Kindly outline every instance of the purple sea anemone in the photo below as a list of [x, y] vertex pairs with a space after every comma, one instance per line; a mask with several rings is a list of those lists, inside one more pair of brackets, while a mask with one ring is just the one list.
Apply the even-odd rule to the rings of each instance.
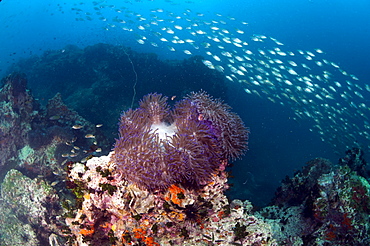
[[236, 160], [247, 148], [248, 130], [239, 116], [231, 111], [231, 107], [218, 99], [214, 99], [203, 91], [196, 93], [192, 92], [188, 97], [195, 107], [199, 116], [204, 121], [208, 122], [213, 129], [217, 137], [219, 146], [222, 150], [221, 156], [226, 159]]
[[240, 117], [230, 111], [230, 107], [219, 100], [215, 100], [204, 92], [192, 93], [187, 97], [176, 104], [172, 113], [167, 103], [167, 98], [157, 93], [146, 95], [140, 103], [140, 107], [135, 110], [130, 109], [122, 114], [119, 129], [120, 136], [115, 145], [112, 159], [117, 165], [118, 169], [126, 180], [150, 191], [163, 190], [173, 184], [181, 184], [189, 187], [198, 188], [210, 181], [211, 176], [218, 167], [222, 159], [234, 159], [240, 156], [247, 148], [248, 130], [244, 125]]

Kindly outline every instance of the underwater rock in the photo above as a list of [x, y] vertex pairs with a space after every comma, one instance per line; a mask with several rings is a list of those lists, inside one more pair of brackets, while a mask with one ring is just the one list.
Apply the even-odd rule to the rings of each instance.
[[[370, 188], [369, 181], [347, 165], [334, 166], [328, 161], [321, 158], [317, 158], [307, 163], [302, 172], [298, 172], [292, 179], [287, 178], [282, 186], [278, 191], [274, 200], [273, 205], [263, 209], [258, 213], [271, 225], [275, 239], [282, 245], [369, 245], [370, 241], [367, 236], [369, 232], [368, 225], [370, 217]], [[341, 160], [339, 164], [344, 164]]]
[[1, 180], [5, 178], [1, 186], [0, 213], [1, 221], [10, 221], [0, 225], [1, 245], [49, 245], [49, 241], [55, 243], [62, 241], [60, 235], [63, 225], [60, 219], [62, 213], [60, 197], [67, 200], [69, 191], [65, 187], [65, 166], [74, 160], [80, 160], [85, 157], [104, 154], [106, 149], [111, 149], [99, 127], [87, 121], [76, 112], [68, 108], [62, 101], [60, 95], [57, 95], [49, 101], [47, 107], [40, 106], [27, 89], [27, 80], [24, 74], [12, 74], [2, 80], [3, 85], [0, 91], [0, 162]]
[[287, 177], [282, 181], [282, 185], [278, 188], [275, 194], [274, 200], [274, 204], [281, 206], [295, 206], [303, 203], [307, 198], [307, 194], [311, 193], [317, 183], [317, 179], [323, 174], [327, 174], [333, 170], [333, 166], [331, 162], [323, 158], [317, 158], [306, 163], [306, 166], [303, 167], [302, 171], [297, 172], [292, 178]]
[[353, 148], [346, 151], [346, 156], [342, 158], [340, 158], [339, 163], [341, 165], [345, 165], [349, 166], [352, 170], [357, 171], [358, 174], [364, 177], [369, 180], [370, 176], [370, 171], [366, 161], [365, 162], [364, 155], [364, 151], [361, 149], [357, 148]]
[[0, 220], [3, 221], [0, 225], [0, 245], [46, 245], [42, 243], [47, 242], [50, 235], [54, 232], [59, 232], [61, 224], [58, 217], [61, 213], [61, 210], [59, 198], [54, 189], [44, 181], [39, 179], [31, 179], [25, 176], [17, 170], [12, 169], [7, 173], [1, 186], [0, 213]]
[[[103, 154], [105, 149], [110, 149], [110, 146], [100, 129], [80, 116], [77, 112], [69, 109], [62, 101], [60, 94], [58, 94], [49, 101], [46, 108], [40, 106], [27, 89], [27, 80], [24, 74], [15, 73], [10, 75], [2, 80], [3, 85], [0, 92], [0, 149], [1, 153], [0, 160], [0, 169], [5, 174], [8, 169], [15, 168], [20, 169], [26, 174], [31, 177], [42, 175], [51, 181], [62, 180], [60, 176], [64, 173], [63, 168], [63, 163], [76, 159], [80, 160], [83, 158], [92, 154], [97, 155]], [[74, 130], [73, 125], [80, 125], [82, 129]], [[86, 138], [87, 133], [95, 137], [93, 138]]]
[[8, 204], [3, 201], [0, 201], [0, 220], [4, 222], [0, 224], [0, 231], [1, 235], [0, 244], [5, 246], [22, 245], [38, 246], [40, 243], [35, 232], [30, 224], [25, 223], [21, 220], [16, 217], [8, 206]]
[[0, 91], [0, 167], [0, 171], [6, 172], [6, 166], [13, 165], [15, 164], [14, 158], [17, 156], [17, 150], [23, 147], [27, 142], [27, 134], [31, 127], [30, 123], [38, 112], [38, 106], [28, 90], [26, 90], [27, 81], [24, 75], [15, 73], [8, 76], [2, 79], [2, 87]]

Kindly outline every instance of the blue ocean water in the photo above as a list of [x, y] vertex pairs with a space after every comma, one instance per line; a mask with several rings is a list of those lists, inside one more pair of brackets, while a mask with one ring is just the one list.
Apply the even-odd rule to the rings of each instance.
[[[221, 51], [217, 42], [201, 35], [194, 37], [186, 27], [191, 23], [207, 22], [212, 27], [230, 30], [244, 30], [238, 37], [248, 42], [252, 50], [272, 50], [277, 45], [250, 41], [252, 35], [261, 35], [273, 38], [284, 44], [281, 49], [297, 53], [297, 50], [312, 51], [319, 48], [325, 52], [319, 58], [333, 62], [345, 71], [356, 76], [359, 80], [351, 80], [346, 85], [345, 78], [333, 76], [331, 82], [338, 81], [342, 84], [341, 90], [337, 89], [333, 94], [342, 93], [345, 97], [335, 97], [339, 109], [344, 107], [348, 110], [364, 116], [351, 118], [352, 112], [342, 115], [336, 114], [338, 126], [348, 124], [348, 128], [339, 128], [347, 134], [356, 134], [352, 131], [364, 132], [368, 129], [370, 98], [365, 86], [370, 81], [370, 51], [368, 47], [370, 40], [370, 2], [363, 0], [354, 2], [346, 1], [315, 0], [279, 1], [272, 0], [230, 1], [222, 0], [214, 1], [94, 1], [18, 1], [2, 0], [0, 4], [0, 77], [6, 76], [8, 67], [20, 59], [42, 54], [48, 50], [63, 50], [66, 45], [73, 44], [81, 48], [99, 43], [105, 43], [130, 47], [136, 52], [157, 54], [160, 59], [185, 59], [190, 57], [183, 50], [189, 50], [191, 54], [207, 57], [206, 51], [216, 54]], [[304, 112], [308, 111], [311, 116], [299, 119], [292, 109], [293, 102], [283, 96], [273, 102], [267, 99], [269, 92], [275, 100], [277, 95], [284, 93], [285, 87], [281, 91], [264, 90], [264, 84], [256, 89], [261, 95], [245, 93], [244, 88], [256, 88], [238, 83], [234, 78], [233, 82], [227, 80], [229, 88], [228, 102], [251, 129], [249, 150], [243, 159], [236, 162], [233, 167], [234, 187], [230, 195], [234, 198], [250, 199], [261, 205], [269, 199], [282, 178], [286, 175], [290, 175], [311, 159], [319, 156], [330, 159], [334, 164], [340, 156], [344, 154], [345, 146], [333, 146], [333, 141], [343, 142], [352, 140], [369, 151], [369, 135], [363, 134], [340, 138], [329, 141], [331, 129], [324, 131], [325, 135], [321, 136], [313, 125], [328, 127], [329, 122], [317, 116], [313, 116], [315, 111], [321, 111], [327, 100], [315, 100], [297, 108]], [[180, 40], [191, 39], [195, 41], [194, 45], [188, 46], [159, 41], [156, 33], [169, 40], [173, 35], [160, 28], [172, 26]], [[327, 69], [319, 67], [305, 73], [305, 75], [326, 72], [334, 74], [333, 67]], [[359, 91], [363, 97], [349, 96], [343, 91]], [[150, 17], [154, 14], [163, 20], [152, 25]], [[318, 81], [316, 89], [327, 86], [327, 82]], [[232, 51], [238, 48], [221, 43], [228, 50]], [[225, 59], [223, 67], [234, 64]], [[212, 43], [211, 48], [205, 48], [204, 43]], [[169, 45], [177, 50], [173, 52], [169, 49]], [[261, 196], [255, 197], [257, 190]], [[330, 105], [335, 102], [327, 99]], [[351, 101], [356, 106], [350, 107]], [[188, 21], [184, 13], [188, 13]], [[176, 29], [176, 25], [184, 28]], [[158, 83], [158, 91], [162, 87]], [[126, 24], [119, 21], [127, 20]], [[150, 43], [154, 41], [157, 47]], [[359, 105], [365, 103], [365, 108]]]
[[[187, 8], [194, 11], [208, 14], [217, 12], [243, 20], [249, 23], [249, 27], [253, 33], [272, 36], [284, 42], [290, 47], [300, 49], [320, 48], [326, 51], [328, 58], [336, 61], [358, 76], [365, 80], [370, 75], [366, 68], [369, 64], [369, 51], [367, 45], [370, 38], [368, 10], [370, 6], [369, 1], [356, 1], [355, 3], [347, 1], [313, 1], [300, 0], [293, 3], [289, 1], [188, 1], [176, 1], [177, 5], [172, 5], [168, 1], [100, 1], [106, 5], [128, 6], [134, 11], [141, 13], [149, 13], [150, 9], [164, 7], [170, 11], [182, 11]], [[120, 33], [113, 29], [108, 32], [101, 31], [102, 22], [98, 20], [80, 22], [76, 22], [76, 12], [71, 10], [75, 5], [83, 7], [89, 2], [59, 1], [34, 1], [30, 2], [18, 1], [2, 1], [0, 7], [2, 24], [1, 29], [1, 69], [4, 70], [9, 62], [14, 62], [17, 58], [40, 52], [48, 49], [61, 48], [66, 44], [73, 44], [84, 46], [99, 42], [122, 43], [122, 38], [126, 37], [128, 33]], [[156, 51], [164, 56], [170, 52]], [[112, 17], [116, 14], [111, 12]]]

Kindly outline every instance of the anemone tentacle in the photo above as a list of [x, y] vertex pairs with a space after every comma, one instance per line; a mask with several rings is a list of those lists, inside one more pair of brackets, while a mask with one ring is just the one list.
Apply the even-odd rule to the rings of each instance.
[[222, 160], [237, 158], [246, 151], [249, 130], [244, 125], [239, 116], [230, 111], [230, 107], [219, 100], [214, 99], [203, 91], [196, 93], [192, 93], [176, 104], [174, 110], [170, 111], [167, 101], [167, 97], [155, 93], [145, 96], [139, 103], [140, 107], [134, 110], [130, 109], [122, 114], [119, 129], [119, 138], [116, 142], [112, 159], [117, 165], [118, 170], [126, 180], [150, 191], [164, 190], [173, 184], [181, 184], [193, 188], [199, 188], [209, 182], [213, 174], [219, 166]]

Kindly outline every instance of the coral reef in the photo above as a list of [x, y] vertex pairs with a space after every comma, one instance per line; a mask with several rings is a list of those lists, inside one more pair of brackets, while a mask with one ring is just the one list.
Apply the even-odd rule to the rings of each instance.
[[251, 204], [247, 201], [243, 202], [239, 200], [229, 202], [223, 192], [228, 187], [226, 175], [224, 169], [227, 164], [225, 160], [220, 163], [220, 167], [212, 176], [210, 182], [198, 190], [188, 189], [180, 185], [172, 185], [162, 192], [153, 193], [129, 183], [123, 179], [121, 174], [117, 169], [117, 164], [111, 161], [112, 153], [108, 156], [96, 157], [88, 160], [86, 164], [77, 163], [72, 166], [69, 176], [72, 189], [79, 198], [77, 213], [65, 220], [70, 227], [72, 236], [70, 240], [71, 244], [86, 245], [189, 245], [276, 245], [272, 237], [270, 226], [251, 214]]
[[[274, 205], [261, 210], [260, 215], [266, 218], [268, 223], [273, 227], [274, 238], [282, 245], [369, 245], [370, 242], [368, 236], [370, 232], [369, 224], [370, 214], [370, 185], [368, 180], [346, 164], [358, 161], [359, 154], [348, 155], [351, 153], [360, 153], [359, 149], [353, 149], [346, 152], [347, 156], [339, 162], [339, 166], [335, 167], [327, 160], [320, 158], [315, 159], [309, 162], [302, 172], [298, 172], [293, 178], [285, 180], [282, 186], [278, 191], [274, 200]], [[366, 166], [365, 162], [361, 160], [362, 166]], [[342, 162], [345, 158], [346, 162]]]
[[[80, 160], [86, 157], [103, 154], [107, 142], [97, 127], [84, 119], [76, 112], [70, 109], [63, 103], [59, 94], [50, 100], [46, 108], [40, 105], [27, 89], [27, 80], [24, 74], [11, 74], [2, 80], [3, 85], [0, 91], [0, 160], [1, 182], [0, 216], [2, 222], [0, 228], [0, 245], [23, 245], [26, 241], [28, 245], [46, 245], [50, 240], [55, 243], [62, 240], [60, 234], [64, 221], [59, 218], [65, 212], [61, 207], [61, 202], [69, 197], [70, 193], [65, 187], [66, 165], [74, 160]], [[86, 134], [94, 135], [94, 138], [85, 138]]]
[[346, 151], [346, 156], [342, 158], [340, 158], [339, 163], [339, 165], [346, 165], [354, 171], [355, 171], [361, 176], [369, 180], [370, 178], [370, 171], [364, 158], [364, 151], [358, 148], [353, 148]]
[[167, 103], [167, 98], [157, 94], [148, 94], [140, 103], [140, 107], [135, 110], [129, 110], [122, 115], [119, 130], [120, 136], [115, 145], [112, 160], [116, 165], [123, 178], [139, 187], [153, 191], [166, 189], [173, 184], [180, 184], [190, 187], [198, 188], [203, 185], [207, 184], [222, 160], [234, 159], [242, 154], [247, 149], [248, 130], [244, 125], [240, 117], [230, 111], [230, 107], [218, 100], [214, 99], [204, 92], [190, 93], [190, 95], [176, 104], [172, 114]]
[[31, 127], [30, 123], [38, 112], [38, 108], [37, 104], [26, 88], [27, 81], [23, 74], [12, 74], [7, 77], [2, 79], [2, 87], [0, 91], [0, 109], [1, 113], [0, 120], [0, 171], [5, 172], [7, 166], [15, 165], [15, 161], [13, 159], [17, 156], [18, 150], [22, 148], [27, 142], [27, 134]]
[[[177, 103], [171, 112], [166, 98], [158, 94], [150, 94], [141, 101], [138, 109], [127, 111], [121, 115], [120, 136], [112, 153], [104, 155], [100, 144], [107, 145], [99, 127], [90, 123], [63, 104], [60, 93], [50, 100], [45, 108], [39, 105], [27, 89], [27, 81], [23, 74], [12, 74], [2, 80], [3, 84], [0, 93], [0, 151], [0, 167], [4, 177], [1, 186], [0, 209], [0, 245], [213, 245], [369, 245], [370, 197], [369, 170], [362, 150], [355, 148], [347, 151], [346, 156], [340, 159], [338, 165], [332, 165], [328, 160], [317, 158], [311, 161], [291, 178], [285, 178], [271, 205], [255, 212], [250, 202], [238, 200], [229, 201], [223, 192], [228, 188], [226, 167], [229, 161], [239, 157], [246, 148], [248, 132], [238, 116], [232, 113], [228, 106], [204, 93], [192, 93]], [[151, 172], [146, 175], [142, 170]]]
[[[45, 181], [38, 179], [31, 179], [25, 176], [17, 170], [12, 169], [7, 173], [1, 186], [0, 213], [0, 228], [1, 236], [0, 245], [47, 245], [50, 234], [59, 235], [62, 226], [62, 221], [59, 216], [61, 213], [60, 201], [58, 196], [52, 186], [48, 185]], [[57, 240], [61, 242], [62, 238], [59, 236]]]
[[[76, 112], [70, 109], [62, 102], [60, 94], [58, 94], [48, 101], [46, 108], [40, 106], [27, 89], [27, 80], [24, 74], [12, 74], [2, 80], [3, 86], [0, 92], [0, 109], [1, 113], [0, 122], [0, 150], [2, 154], [0, 157], [0, 171], [2, 168], [3, 173], [12, 168], [16, 168], [30, 176], [35, 177], [40, 174], [52, 182], [59, 177], [55, 177], [64, 173], [62, 164], [67, 161], [80, 160], [92, 154], [99, 155], [107, 152], [103, 150], [98, 153], [95, 151], [99, 148], [107, 150], [109, 145], [104, 136], [96, 126], [83, 118]], [[75, 125], [79, 125], [84, 128], [76, 130], [71, 127]], [[86, 138], [85, 134], [91, 134], [95, 138]]]
[[[248, 132], [239, 117], [230, 111], [228, 106], [212, 98], [204, 92], [193, 93], [176, 104], [175, 109], [170, 112], [166, 97], [156, 94], [150, 94], [141, 101], [139, 109], [126, 111], [122, 116], [119, 129], [120, 137], [117, 141], [113, 152], [106, 156], [89, 159], [85, 164], [79, 163], [71, 165], [68, 184], [78, 199], [77, 208], [72, 217], [65, 219], [71, 230], [71, 243], [77, 242], [78, 245], [102, 245], [106, 244], [123, 245], [226, 245], [230, 244], [243, 245], [275, 245], [269, 226], [261, 220], [251, 215], [251, 203], [237, 200], [229, 202], [223, 192], [228, 188], [226, 168], [229, 159], [237, 157], [245, 151]], [[226, 148], [221, 147], [226, 144]]]

